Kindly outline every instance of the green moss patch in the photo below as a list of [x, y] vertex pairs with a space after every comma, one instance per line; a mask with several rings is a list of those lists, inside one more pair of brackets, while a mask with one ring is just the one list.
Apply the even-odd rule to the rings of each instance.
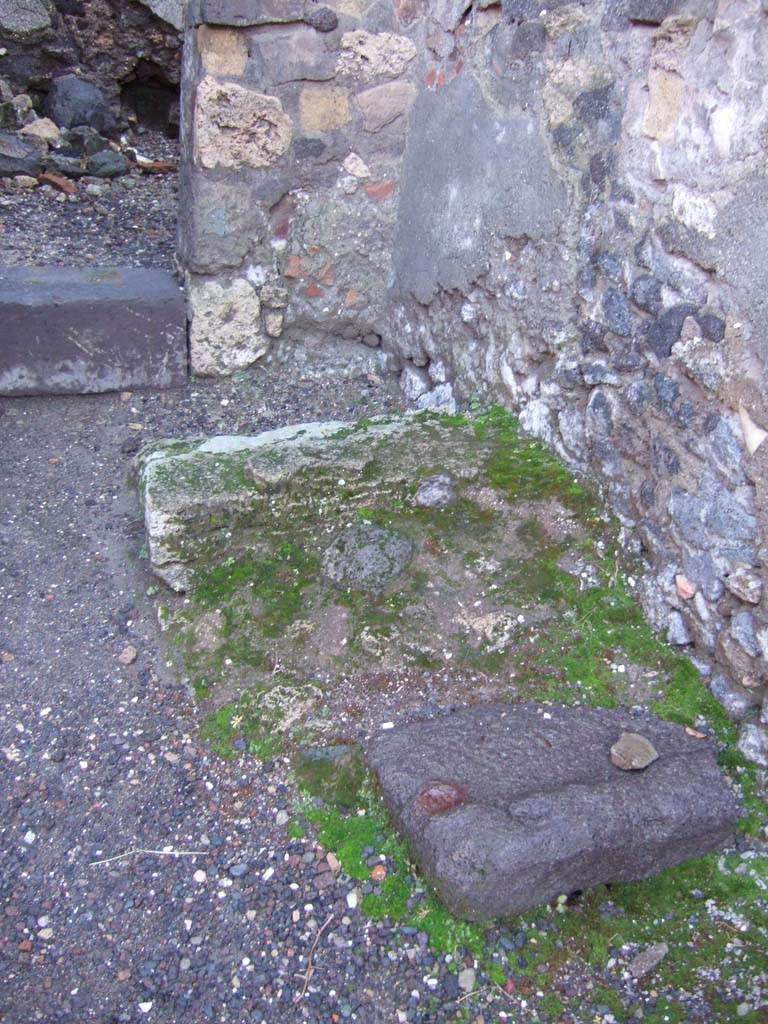
[[[744, 799], [743, 833], [758, 836], [768, 817], [754, 769], [735, 750], [735, 730], [691, 664], [659, 640], [644, 620], [618, 541], [618, 528], [596, 497], [540, 444], [521, 435], [515, 418], [497, 408], [475, 416], [420, 416], [388, 423], [363, 421], [307, 445], [337, 444], [340, 464], [328, 456], [280, 476], [281, 450], [275, 449], [273, 483], [254, 485], [246, 451], [205, 458], [182, 446], [153, 479], [176, 499], [191, 487], [197, 498], [178, 557], [189, 558], [194, 583], [187, 597], [168, 604], [167, 635], [185, 676], [208, 710], [200, 735], [220, 756], [291, 754], [296, 783], [303, 795], [287, 829], [294, 840], [310, 831], [338, 857], [349, 879], [371, 883], [371, 851], [388, 872], [361, 901], [364, 914], [425, 932], [435, 955], [476, 959], [490, 993], [512, 984], [543, 1021], [634, 1018], [625, 968], [635, 953], [653, 942], [667, 942], [669, 954], [639, 989], [658, 991], [644, 1021], [688, 1021], [687, 992], [703, 990], [707, 1020], [735, 1020], [735, 1007], [722, 978], [736, 971], [744, 991], [765, 971], [767, 858], [763, 853], [704, 857], [635, 885], [603, 887], [508, 921], [479, 926], [454, 919], [427, 888], [394, 831], [355, 745], [346, 739], [350, 722], [370, 729], [429, 698], [440, 703], [528, 699], [603, 706], [645, 704], [663, 718], [715, 734], [722, 747], [721, 762]], [[406, 569], [375, 593], [334, 585], [322, 575], [324, 552], [348, 524], [381, 526], [410, 540], [414, 554]], [[420, 481], [444, 471], [455, 477], [458, 501], [446, 509], [427, 509], [413, 503]], [[574, 965], [589, 978], [593, 995], [576, 1008], [558, 985]], [[738, 1019], [757, 1024], [761, 1011], [750, 1009]]]

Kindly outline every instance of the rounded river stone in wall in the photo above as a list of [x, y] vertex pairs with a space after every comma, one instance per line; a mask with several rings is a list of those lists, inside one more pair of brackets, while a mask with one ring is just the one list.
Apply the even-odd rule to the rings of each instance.
[[397, 577], [410, 562], [413, 552], [412, 542], [386, 529], [366, 524], [356, 524], [339, 534], [324, 554], [322, 564], [323, 574], [335, 584], [357, 590], [376, 592], [382, 589], [388, 582]]

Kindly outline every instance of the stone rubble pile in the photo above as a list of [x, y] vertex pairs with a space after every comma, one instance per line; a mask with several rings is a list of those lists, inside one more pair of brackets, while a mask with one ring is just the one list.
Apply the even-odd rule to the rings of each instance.
[[148, 172], [161, 173], [176, 169], [171, 163], [140, 157], [132, 150], [114, 139], [117, 123], [103, 92], [90, 82], [71, 74], [55, 80], [39, 114], [30, 96], [25, 94], [14, 95], [8, 82], [0, 78], [0, 178], [12, 178], [19, 188], [32, 188], [39, 184], [48, 184], [69, 195], [77, 191], [76, 181], [82, 179], [106, 179], [126, 175], [136, 166]]

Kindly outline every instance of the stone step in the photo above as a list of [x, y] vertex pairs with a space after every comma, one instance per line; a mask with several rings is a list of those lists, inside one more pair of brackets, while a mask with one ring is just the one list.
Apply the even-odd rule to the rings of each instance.
[[146, 387], [184, 386], [188, 372], [186, 321], [183, 291], [169, 273], [160, 270], [119, 267], [80, 268], [46, 267], [0, 267], [0, 395], [69, 394], [101, 392]]

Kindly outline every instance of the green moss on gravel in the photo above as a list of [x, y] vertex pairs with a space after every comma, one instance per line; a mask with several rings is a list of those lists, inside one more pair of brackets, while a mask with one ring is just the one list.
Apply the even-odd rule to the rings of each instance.
[[518, 419], [501, 407], [495, 407], [473, 419], [476, 435], [484, 439], [493, 430], [497, 440], [497, 445], [486, 466], [489, 482], [514, 500], [556, 497], [587, 522], [602, 521], [606, 517], [595, 495], [574, 477], [562, 463], [540, 442], [526, 437], [520, 433]]
[[285, 753], [291, 738], [280, 730], [280, 715], [262, 704], [263, 691], [245, 691], [238, 701], [226, 703], [207, 715], [200, 726], [200, 737], [209, 744], [216, 754], [225, 759], [230, 759], [238, 755], [237, 741], [242, 741], [247, 752], [263, 761]]
[[[384, 857], [388, 875], [362, 900], [362, 912], [425, 932], [433, 952], [458, 958], [471, 953], [490, 985], [502, 985], [508, 976], [545, 990], [535, 1003], [540, 1019], [556, 1021], [564, 1011], [563, 1002], [551, 988], [558, 968], [567, 961], [579, 961], [593, 979], [593, 997], [578, 1011], [590, 1020], [596, 1006], [607, 1006], [617, 1021], [629, 1019], [633, 1010], [621, 1003], [619, 968], [608, 970], [611, 957], [625, 964], [635, 950], [654, 942], [666, 941], [671, 951], [652, 977], [660, 999], [644, 1020], [686, 1021], [685, 993], [705, 984], [698, 973], [737, 963], [747, 979], [759, 976], [768, 928], [765, 893], [768, 882], [768, 857], [711, 856], [689, 862], [640, 884], [595, 888], [567, 907], [540, 908], [517, 919], [494, 924], [471, 924], [455, 919], [426, 887], [392, 827], [375, 787], [358, 762], [340, 778], [314, 765], [309, 771], [297, 758], [296, 779], [306, 794], [288, 828], [290, 836], [300, 839], [308, 827], [339, 858], [344, 872], [359, 882], [370, 880], [369, 850]], [[517, 534], [531, 552], [526, 559], [504, 562], [492, 579], [500, 606], [556, 609], [557, 615], [535, 627], [535, 642], [518, 644], [515, 697], [610, 707], [627, 700], [626, 679], [618, 667], [632, 665], [655, 681], [651, 709], [668, 720], [713, 731], [724, 748], [721, 761], [742, 794], [747, 812], [741, 827], [748, 834], [763, 828], [768, 810], [759, 795], [755, 771], [735, 750], [735, 730], [692, 666], [655, 637], [645, 620], [608, 537], [616, 530], [595, 499], [542, 445], [520, 436], [516, 419], [499, 409], [474, 417], [417, 417], [429, 429], [470, 426], [478, 439], [495, 438], [486, 481], [512, 500], [558, 499], [573, 515], [577, 527], [571, 540], [553, 543], [537, 518], [522, 523]], [[223, 641], [213, 668], [221, 670], [225, 657], [234, 665], [262, 664], [264, 637], [278, 637], [301, 617], [308, 589], [317, 576], [319, 547], [308, 541], [314, 527], [309, 511], [291, 524], [292, 536], [282, 536], [271, 557], [238, 554], [201, 573], [192, 601], [197, 611], [223, 610]], [[391, 495], [385, 506], [371, 499], [355, 506], [354, 488], [349, 487], [350, 518], [377, 523], [450, 550], [457, 537], [470, 536], [457, 550], [462, 564], [473, 570], [485, 561], [478, 541], [496, 528], [499, 515], [462, 497], [455, 508], [440, 511], [413, 508], [414, 483]], [[238, 738], [260, 756], [295, 746], [296, 738], [280, 733], [252, 691], [212, 713], [200, 732], [222, 756], [233, 756]], [[391, 636], [428, 581], [415, 575], [379, 598], [329, 590], [327, 600], [346, 606], [352, 617], [350, 648], [358, 647], [365, 631], [379, 637]], [[463, 650], [458, 662], [493, 672], [504, 669], [504, 655], [485, 646]], [[559, 567], [563, 556], [580, 553], [598, 577], [591, 586]], [[736, 1011], [709, 986], [706, 997], [712, 1014], [728, 1020]], [[200, 698], [211, 694], [210, 675], [199, 667], [193, 683]], [[749, 924], [742, 933], [723, 922], [720, 912], [741, 915]], [[529, 938], [521, 951], [499, 941], [523, 931]], [[258, 604], [259, 642], [248, 622], [253, 603]], [[375, 482], [378, 466], [374, 457], [365, 465], [366, 482]], [[343, 430], [344, 437], [364, 433], [366, 422]], [[758, 1011], [740, 1018], [754, 1024]], [[437, 462], [418, 476], [439, 471]]]
[[[606, 982], [620, 977], [620, 966], [612, 972], [607, 963], [614, 957], [626, 964], [637, 950], [656, 942], [666, 942], [670, 951], [652, 977], [652, 986], [661, 993], [656, 1012], [650, 1019], [686, 1021], [688, 993], [703, 985], [698, 972], [719, 971], [730, 956], [746, 978], [757, 978], [765, 966], [764, 952], [768, 934], [768, 855], [712, 855], [692, 860], [641, 883], [597, 887], [579, 897], [572, 906], [540, 908], [519, 917], [494, 924], [471, 924], [453, 917], [422, 882], [409, 858], [407, 849], [392, 828], [374, 782], [366, 777], [361, 784], [356, 808], [351, 813], [329, 805], [318, 807], [305, 800], [299, 814], [316, 829], [319, 842], [337, 855], [345, 873], [358, 882], [371, 879], [368, 850], [384, 856], [388, 877], [363, 899], [362, 911], [375, 920], [384, 919], [426, 933], [433, 953], [460, 958], [470, 953], [490, 984], [502, 986], [510, 976], [519, 984], [526, 980], [547, 991], [563, 963], [579, 961], [594, 983], [593, 1005], [607, 1005], [618, 1021], [629, 1020], [633, 1011]], [[555, 1021], [563, 1011], [562, 1001], [552, 990], [535, 1004], [542, 1019]], [[736, 1010], [732, 1004], [719, 1004], [710, 985], [712, 1007], [724, 1020]], [[501, 942], [524, 931], [527, 940], [523, 948], [510, 950]], [[752, 1024], [761, 1019], [757, 1010], [742, 1017]], [[731, 922], [744, 921], [742, 932]]]

